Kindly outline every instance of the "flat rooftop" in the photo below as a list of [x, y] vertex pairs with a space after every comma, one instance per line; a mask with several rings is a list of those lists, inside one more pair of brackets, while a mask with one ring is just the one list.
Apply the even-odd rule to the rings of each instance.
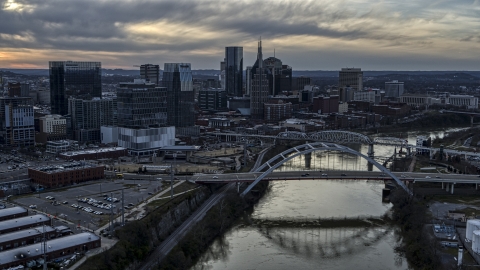
[[38, 227], [24, 230], [3, 234], [1, 235], [0, 239], [0, 243], [2, 243], [9, 242], [13, 240], [22, 239], [26, 238], [30, 236], [41, 235], [45, 232], [47, 234], [51, 232], [56, 231], [56, 229], [49, 226], [40, 226]]
[[73, 151], [69, 152], [65, 152], [61, 153], [61, 155], [71, 157], [79, 155], [89, 154], [102, 153], [112, 152], [117, 151], [121, 151], [126, 150], [126, 148], [120, 147], [110, 147], [106, 148], [90, 149], [85, 150]]
[[[47, 242], [47, 254], [53, 252], [64, 249], [70, 247], [88, 243], [100, 239], [100, 237], [92, 233], [87, 232], [77, 234], [49, 240]], [[25, 254], [25, 256], [37, 256], [43, 254], [43, 244], [44, 243], [40, 242], [35, 244], [12, 249], [6, 251], [0, 252], [0, 265], [12, 263], [19, 260], [15, 257], [20, 254]]]
[[180, 145], [176, 146], [165, 146], [158, 150], [162, 151], [198, 151], [200, 148], [200, 146], [185, 146]]
[[45, 173], [49, 173], [49, 174], [67, 171], [71, 171], [98, 167], [98, 165], [88, 163], [84, 162], [69, 162], [67, 163], [41, 166], [34, 168], [29, 168], [32, 170], [40, 171]]
[[38, 222], [44, 221], [48, 221], [51, 219], [50, 218], [42, 214], [35, 214], [37, 215], [28, 216], [9, 220], [1, 221], [0, 224], [0, 231], [1, 231], [22, 226], [25, 226], [30, 224], [34, 224]]
[[17, 214], [21, 214], [27, 212], [27, 210], [25, 208], [17, 206], [14, 207], [2, 209], [0, 211], [0, 218], [3, 217], [9, 216]]

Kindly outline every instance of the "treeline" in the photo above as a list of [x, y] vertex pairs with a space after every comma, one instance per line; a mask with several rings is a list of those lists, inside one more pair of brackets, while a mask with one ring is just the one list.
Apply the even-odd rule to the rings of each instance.
[[[181, 218], [177, 205], [188, 203], [187, 208], [192, 205], [198, 204], [201, 202], [193, 202], [198, 198], [202, 197], [202, 201], [209, 196], [198, 196], [201, 192], [210, 193], [204, 188], [174, 198], [158, 208], [141, 220], [131, 222], [127, 223], [122, 227], [115, 230], [115, 235], [119, 240], [113, 247], [101, 253], [90, 258], [78, 268], [81, 270], [116, 270], [127, 269], [138, 266], [142, 262], [147, 259], [150, 254], [175, 228], [179, 224], [189, 216], [184, 214]], [[166, 227], [172, 227], [167, 230]]]
[[414, 269], [431, 270], [435, 270], [444, 269], [437, 254], [439, 247], [437, 242], [432, 235], [432, 232], [425, 227], [428, 222], [427, 206], [422, 202], [407, 194], [402, 189], [397, 189], [392, 192], [390, 199], [393, 204], [393, 214], [392, 218], [394, 223], [398, 225], [401, 230], [401, 236], [400, 243], [396, 250], [404, 255], [408, 262], [410, 267]]
[[435, 111], [436, 112], [429, 112], [423, 117], [412, 122], [401, 124], [400, 126], [404, 127], [415, 128], [437, 128], [442, 127], [447, 128], [457, 126], [465, 126], [470, 124], [470, 116], [463, 114], [444, 113], [440, 113]]
[[238, 219], [245, 214], [245, 209], [252, 206], [263, 194], [267, 190], [268, 182], [260, 182], [255, 188], [260, 192], [254, 197], [247, 195], [244, 197], [247, 199], [240, 198], [238, 194], [234, 192], [229, 193], [222, 201], [212, 208], [202, 220], [196, 224], [190, 232], [167, 256], [158, 266], [158, 270], [178, 270], [189, 269], [196, 263], [217, 237], [221, 237]]

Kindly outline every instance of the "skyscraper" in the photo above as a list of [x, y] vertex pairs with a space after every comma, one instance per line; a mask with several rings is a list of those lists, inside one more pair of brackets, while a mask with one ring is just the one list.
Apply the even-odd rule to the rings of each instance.
[[243, 96], [243, 47], [225, 47], [225, 79], [226, 81], [225, 88], [227, 92], [227, 95], [240, 97]]
[[120, 83], [117, 89], [118, 119], [119, 126], [131, 128], [138, 128], [159, 127], [167, 125], [167, 92], [165, 87], [160, 87], [152, 82], [147, 82], [143, 79], [135, 79], [134, 82], [126, 82]]
[[282, 92], [287, 92], [292, 90], [292, 68], [287, 65], [283, 65], [281, 60], [274, 57], [270, 57], [264, 60], [265, 67], [271, 71], [271, 75], [269, 77], [269, 83], [270, 93], [273, 95], [277, 95]]
[[140, 66], [140, 74], [141, 78], [145, 80], [146, 82], [153, 83], [157, 85], [159, 84], [160, 78], [160, 70], [159, 65], [147, 64], [145, 64]]
[[251, 106], [250, 106], [252, 118], [257, 119], [263, 119], [264, 115], [264, 103], [266, 103], [270, 94], [270, 91], [268, 77], [271, 73], [269, 69], [265, 68], [263, 59], [261, 39], [258, 43], [258, 48], [257, 59], [255, 63], [252, 68], [251, 80]]
[[191, 68], [191, 63], [165, 63], [162, 82], [163, 86], [167, 88], [167, 121], [168, 125], [178, 127], [187, 127], [194, 126], [195, 116], [193, 82]]
[[90, 99], [94, 97], [101, 97], [102, 93], [101, 74], [101, 62], [84, 62], [62, 61], [49, 61], [50, 85], [51, 109], [51, 113], [54, 114], [66, 115], [68, 112], [68, 98], [72, 97], [80, 99]]

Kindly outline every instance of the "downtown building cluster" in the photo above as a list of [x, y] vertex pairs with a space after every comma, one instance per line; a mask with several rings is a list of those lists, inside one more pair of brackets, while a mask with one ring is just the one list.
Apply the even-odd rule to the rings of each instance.
[[[407, 116], [411, 110], [434, 105], [456, 106], [468, 109], [478, 109], [478, 98], [472, 96], [441, 93], [420, 96], [405, 93], [404, 83], [396, 80], [384, 81], [384, 89], [364, 87], [364, 72], [359, 68], [342, 68], [338, 73], [338, 84], [320, 88], [312, 78], [303, 76], [294, 77], [293, 68], [274, 55], [264, 58], [262, 43], [259, 39], [256, 60], [249, 66], [244, 61], [243, 46], [225, 46], [224, 58], [220, 63], [220, 70], [216, 77], [194, 79], [190, 63], [165, 63], [162, 70], [158, 64], [145, 64], [139, 66], [140, 79], [115, 84], [114, 90], [110, 92], [103, 90], [101, 62], [53, 61], [49, 63], [48, 85], [31, 90], [29, 83], [0, 81], [0, 86], [6, 90], [0, 100], [0, 144], [13, 147], [29, 147], [38, 143], [47, 144], [48, 151], [53, 154], [68, 151], [79, 150], [79, 146], [99, 142], [128, 149], [129, 154], [137, 156], [151, 156], [162, 147], [174, 145], [176, 136], [197, 138], [205, 131], [226, 127], [244, 129], [265, 125], [304, 131], [320, 129], [336, 129], [363, 128], [376, 125], [387, 119], [395, 119]], [[34, 106], [50, 105], [50, 113], [36, 117]], [[308, 123], [299, 126], [295, 123]]]

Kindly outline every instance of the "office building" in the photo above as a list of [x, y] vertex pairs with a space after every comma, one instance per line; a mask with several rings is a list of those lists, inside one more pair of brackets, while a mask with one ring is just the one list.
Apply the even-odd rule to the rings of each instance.
[[337, 95], [331, 95], [333, 96], [325, 97], [317, 97], [313, 98], [313, 111], [316, 113], [326, 114], [333, 113], [338, 113], [339, 111], [339, 96]]
[[228, 96], [235, 96], [239, 97], [243, 96], [243, 47], [225, 47], [225, 87]]
[[167, 89], [167, 123], [169, 126], [182, 127], [187, 127], [194, 126], [195, 118], [194, 96], [192, 75], [190, 63], [165, 63], [162, 82], [164, 87]]
[[339, 73], [339, 88], [349, 87], [353, 89], [354, 91], [358, 91], [363, 89], [363, 73], [360, 68], [342, 68], [340, 72]]
[[160, 80], [160, 70], [159, 65], [147, 64], [145, 64], [140, 66], [140, 75], [142, 80], [143, 78], [146, 82], [151, 83], [158, 85]]
[[251, 73], [252, 80], [250, 98], [251, 105], [250, 106], [251, 115], [253, 119], [264, 119], [264, 105], [267, 101], [271, 93], [269, 85], [268, 76], [272, 74], [269, 69], [265, 68], [263, 59], [261, 39], [258, 43], [258, 48], [257, 59], [255, 63], [252, 68], [252, 75]]
[[67, 129], [66, 120], [64, 116], [58, 115], [46, 115], [39, 118], [39, 131], [35, 137], [36, 142], [44, 144], [48, 141], [64, 140], [67, 139]]
[[90, 99], [94, 97], [99, 97], [100, 99], [102, 95], [101, 72], [101, 62], [84, 62], [62, 61], [51, 61], [49, 64], [51, 105], [51, 113], [54, 114], [66, 115], [68, 112], [68, 99], [71, 97], [79, 99]]
[[247, 66], [245, 76], [245, 95], [250, 96], [251, 92], [252, 78], [252, 66]]
[[100, 127], [108, 125], [117, 125], [117, 99], [108, 98], [102, 99], [98, 98], [94, 98], [90, 100], [85, 100], [73, 98], [68, 99], [69, 105], [69, 114], [71, 125], [66, 128], [71, 130], [72, 137], [68, 138], [83, 142], [100, 141]]
[[136, 129], [123, 127], [118, 127], [118, 146], [121, 147], [127, 148], [130, 155], [137, 156], [151, 156], [155, 153], [161, 148], [167, 146], [171, 146], [175, 145], [175, 127], [171, 126], [169, 127], [164, 127]]
[[217, 111], [220, 110], [227, 110], [227, 98], [226, 91], [225, 91], [221, 89], [204, 89], [199, 92], [199, 96], [198, 101], [200, 109], [205, 110]]
[[280, 59], [274, 57], [270, 57], [264, 60], [265, 68], [270, 70], [269, 80], [270, 94], [273, 95], [278, 95], [283, 92], [288, 92], [292, 90], [292, 69], [289, 65], [284, 65]]
[[8, 82], [7, 86], [8, 92], [8, 96], [11, 97], [29, 97], [29, 93], [30, 85], [27, 83], [12, 82]]
[[294, 77], [292, 81], [292, 89], [295, 90], [304, 90], [304, 87], [307, 85], [311, 85], [312, 83], [311, 79], [310, 77], [306, 77], [300, 76], [302, 77]]
[[119, 83], [117, 90], [118, 125], [123, 127], [134, 128], [143, 128], [165, 126], [167, 123], [167, 92], [165, 87], [160, 87], [153, 83], [149, 83], [142, 79], [135, 79], [134, 82], [129, 82]]
[[468, 108], [466, 109], [478, 109], [478, 97], [476, 97], [468, 95], [456, 95], [448, 94], [445, 98], [445, 104], [455, 106]]
[[376, 99], [376, 92], [374, 91], [356, 91], [358, 92], [354, 92], [354, 95], [353, 100], [356, 101], [366, 101], [371, 103], [375, 103]]
[[34, 111], [31, 98], [29, 97], [2, 97], [0, 100], [0, 144], [11, 147], [18, 146], [24, 147], [25, 146], [33, 146], [35, 142]]
[[287, 119], [292, 117], [292, 113], [293, 109], [292, 107], [292, 103], [288, 102], [289, 103], [282, 101], [284, 100], [275, 100], [274, 99], [267, 101], [269, 102], [264, 104], [264, 120], [268, 123], [278, 123], [279, 121]]
[[404, 83], [397, 80], [394, 80], [390, 82], [385, 82], [385, 97], [390, 97], [397, 98], [404, 94]]
[[220, 74], [219, 78], [221, 86], [222, 89], [225, 90], [225, 72], [226, 74], [225, 67], [226, 63], [227, 62], [224, 61], [220, 62]]
[[[117, 143], [119, 147], [123, 147], [128, 149], [128, 154], [138, 156], [152, 155], [160, 148], [166, 146], [174, 145], [175, 137], [175, 126], [165, 127], [168, 122], [168, 116], [167, 111], [170, 104], [167, 104], [168, 96], [167, 88], [158, 86], [153, 83], [149, 83], [141, 79], [137, 79], [133, 82], [125, 83], [120, 83], [117, 89], [118, 111], [118, 128], [105, 126], [101, 128], [101, 134], [102, 142]], [[192, 94], [193, 90], [187, 93]]]

